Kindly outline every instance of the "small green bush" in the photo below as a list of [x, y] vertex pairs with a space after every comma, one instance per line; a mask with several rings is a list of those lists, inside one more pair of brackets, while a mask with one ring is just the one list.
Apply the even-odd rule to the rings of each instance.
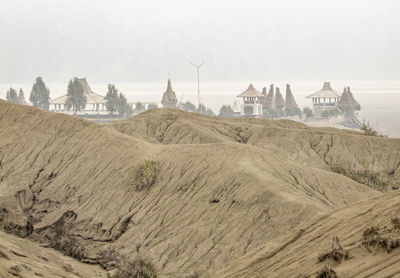
[[147, 159], [143, 161], [144, 162], [138, 164], [137, 169], [137, 185], [136, 189], [139, 191], [152, 186], [155, 182], [157, 174], [156, 169], [156, 162], [155, 162], [151, 160]]

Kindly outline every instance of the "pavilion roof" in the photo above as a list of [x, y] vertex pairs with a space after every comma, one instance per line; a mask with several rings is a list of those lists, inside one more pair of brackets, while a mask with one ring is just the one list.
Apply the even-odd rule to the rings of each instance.
[[247, 90], [246, 90], [236, 97], [263, 97], [263, 95], [258, 91], [254, 88], [253, 84], [250, 84]]
[[331, 88], [330, 82], [324, 82], [324, 84], [322, 90], [319, 91], [306, 97], [307, 98], [336, 98], [341, 96], [339, 92], [338, 92]]
[[[87, 103], [91, 103], [89, 104], [96, 103], [105, 103], [104, 96], [98, 94], [93, 92], [88, 83], [86, 79], [87, 78], [77, 78], [78, 82], [82, 85], [83, 91], [87, 99]], [[51, 100], [49, 103], [52, 104], [65, 104], [68, 97], [67, 94], [66, 94]]]

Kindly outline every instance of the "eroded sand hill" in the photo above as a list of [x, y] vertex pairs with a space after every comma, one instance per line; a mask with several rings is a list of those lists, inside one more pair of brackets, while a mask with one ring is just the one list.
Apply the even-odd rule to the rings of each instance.
[[372, 246], [367, 248], [362, 244], [364, 231], [372, 227], [378, 227], [380, 236], [392, 235], [393, 239], [400, 239], [400, 229], [393, 229], [392, 219], [400, 216], [400, 192], [395, 191], [384, 195], [377, 198], [346, 207], [320, 217], [301, 225], [283, 236], [276, 239], [243, 257], [231, 263], [213, 277], [217, 278], [228, 278], [296, 277], [302, 274], [306, 277], [315, 277], [315, 273], [323, 267], [325, 262], [318, 263], [318, 256], [331, 250], [332, 238], [336, 235], [339, 239], [344, 250], [349, 251], [349, 259], [338, 263], [333, 261], [329, 262], [339, 277], [400, 277], [400, 247], [395, 248], [388, 252], [383, 248]]
[[[352, 132], [329, 129], [315, 129], [289, 121], [247, 120], [228, 120], [163, 109], [153, 110], [124, 121], [107, 125], [99, 125], [70, 116], [43, 112], [31, 107], [13, 105], [0, 100], [0, 223], [4, 230], [54, 247], [85, 262], [98, 262], [98, 251], [111, 246], [130, 257], [134, 257], [136, 252], [144, 252], [151, 255], [161, 277], [184, 277], [198, 270], [205, 277], [215, 272], [231, 261], [240, 257], [313, 217], [343, 206], [376, 196], [382, 193], [329, 170], [332, 162], [358, 167], [362, 165], [384, 172], [393, 185], [400, 179], [400, 140], [368, 137]], [[146, 160], [155, 161], [157, 177], [152, 187], [138, 190], [139, 179], [136, 165]], [[76, 246], [85, 247], [77, 255]]]
[[15, 277], [36, 278], [40, 277], [55, 278], [66, 278], [91, 277], [96, 278], [107, 277], [106, 271], [98, 266], [85, 264], [78, 261], [70, 257], [62, 255], [61, 253], [50, 248], [45, 248], [36, 243], [32, 242], [27, 239], [20, 238], [0, 231], [0, 277], [4, 278], [9, 277]]

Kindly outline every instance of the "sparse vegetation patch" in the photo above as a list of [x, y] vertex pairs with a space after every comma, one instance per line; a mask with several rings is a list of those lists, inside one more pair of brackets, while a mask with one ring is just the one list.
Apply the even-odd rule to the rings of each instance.
[[157, 274], [155, 269], [153, 265], [149, 262], [143, 259], [137, 259], [137, 260], [130, 262], [126, 262], [119, 266], [118, 271], [111, 277], [114, 278], [157, 278]]
[[117, 269], [115, 273], [111, 278], [157, 278], [157, 272], [151, 260], [141, 254], [137, 254], [136, 258], [132, 260], [128, 259], [117, 251], [112, 247], [108, 247], [108, 248], [98, 253], [97, 258], [101, 266], [106, 269], [110, 269], [115, 268]]
[[382, 176], [382, 173], [370, 170], [371, 169], [366, 168], [362, 170], [354, 170], [339, 164], [334, 164], [331, 168], [335, 173], [341, 174], [350, 178], [360, 183], [364, 184], [380, 191], [383, 191], [385, 188], [389, 186], [389, 184], [387, 180]]

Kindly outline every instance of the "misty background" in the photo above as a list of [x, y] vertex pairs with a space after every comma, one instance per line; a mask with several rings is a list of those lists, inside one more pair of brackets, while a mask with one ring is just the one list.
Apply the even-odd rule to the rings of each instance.
[[151, 0], [141, 1], [115, 0], [111, 1], [41, 0], [0, 0], [0, 83], [32, 83], [37, 76], [42, 76], [47, 83], [66, 82], [74, 76], [86, 77], [93, 82], [165, 82], [169, 72], [175, 81], [190, 82], [197, 80], [191, 62], [205, 62], [201, 75], [203, 81], [285, 80], [387, 80], [400, 79], [400, 1], [391, 0], [377, 1], [356, 0], [344, 1], [235, 1], [231, 0], [211, 1], [157, 1]]

